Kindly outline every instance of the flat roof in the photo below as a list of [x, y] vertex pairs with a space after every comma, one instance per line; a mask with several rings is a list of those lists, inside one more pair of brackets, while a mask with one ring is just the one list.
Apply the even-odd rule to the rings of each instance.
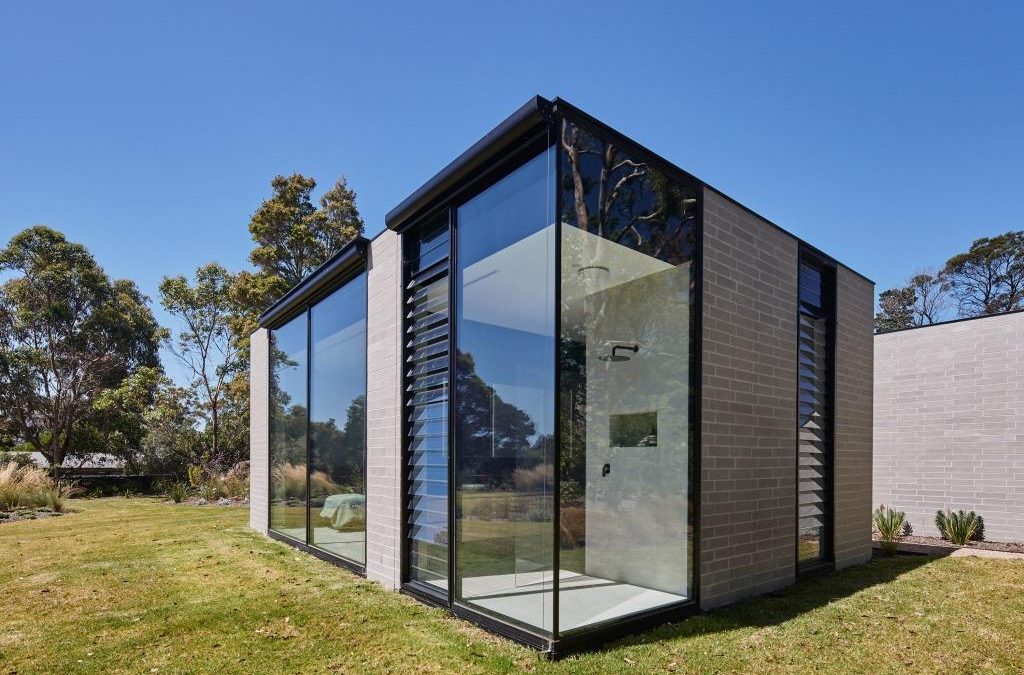
[[472, 174], [474, 170], [514, 145], [530, 130], [546, 120], [552, 114], [580, 120], [584, 125], [596, 128], [600, 134], [608, 136], [617, 144], [626, 146], [629, 150], [646, 156], [669, 171], [714, 192], [836, 264], [845, 268], [870, 283], [874, 281], [736, 200], [645, 147], [560, 98], [550, 101], [538, 95], [532, 98], [413, 192], [385, 216], [386, 228], [397, 230], [446, 192]]
[[269, 327], [281, 321], [293, 312], [295, 308], [305, 303], [340, 278], [351, 273], [361, 265], [365, 266], [367, 248], [370, 240], [362, 236], [358, 236], [335, 253], [326, 261], [285, 293], [259, 316], [258, 323], [259, 327]]
[[875, 332], [875, 337], [880, 336], [935, 327], [945, 326], [984, 319], [988, 319], [1018, 314], [1024, 314], [1024, 309], [1016, 309], [999, 313], [953, 319], [903, 328]]

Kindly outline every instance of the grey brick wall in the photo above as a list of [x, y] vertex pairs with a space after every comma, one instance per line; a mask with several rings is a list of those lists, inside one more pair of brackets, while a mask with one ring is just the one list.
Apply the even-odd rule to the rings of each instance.
[[368, 278], [368, 308], [367, 475], [367, 577], [391, 588], [396, 588], [400, 585], [401, 517], [401, 449], [400, 440], [401, 418], [401, 255], [400, 236], [387, 229], [373, 240], [370, 248]]
[[[400, 382], [401, 278], [400, 237], [391, 231], [384, 231], [370, 245], [368, 266], [367, 367], [367, 577], [391, 588], [397, 588], [400, 580], [401, 484], [400, 411], [401, 401]], [[251, 482], [250, 527], [266, 534], [268, 523], [268, 372], [268, 332], [261, 329], [252, 335], [252, 367], [250, 377], [250, 440]]]
[[867, 561], [871, 555], [872, 413], [873, 383], [873, 322], [874, 284], [840, 266], [837, 270], [837, 290], [834, 449], [835, 454], [834, 491], [834, 550], [836, 567], [840, 568]]
[[269, 389], [268, 371], [269, 363], [269, 332], [263, 328], [251, 334], [250, 344], [250, 527], [263, 533], [267, 534], [269, 513], [268, 476], [269, 458], [268, 451]]
[[702, 607], [709, 608], [785, 586], [795, 580], [796, 403], [796, 341], [798, 241], [710, 190], [704, 190], [703, 317], [700, 576]]
[[987, 539], [1024, 542], [1024, 312], [877, 335], [875, 339], [874, 465], [874, 501], [905, 511], [916, 534], [937, 535], [933, 521], [937, 509], [973, 509], [985, 517]]

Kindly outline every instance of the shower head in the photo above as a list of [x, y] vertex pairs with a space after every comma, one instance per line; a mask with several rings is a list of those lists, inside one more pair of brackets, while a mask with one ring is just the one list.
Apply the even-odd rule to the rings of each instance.
[[618, 355], [618, 350], [630, 351], [637, 354], [639, 350], [639, 345], [634, 344], [632, 345], [617, 345], [613, 346], [610, 354], [600, 356], [599, 359], [606, 362], [620, 362], [629, 361], [631, 357], [627, 355]]

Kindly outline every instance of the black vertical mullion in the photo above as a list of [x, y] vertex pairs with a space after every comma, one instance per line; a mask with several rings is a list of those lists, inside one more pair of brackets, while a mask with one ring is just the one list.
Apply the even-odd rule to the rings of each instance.
[[448, 607], [453, 606], [457, 597], [461, 596], [461, 579], [456, 576], [456, 555], [458, 536], [455, 502], [456, 497], [455, 434], [457, 359], [456, 315], [459, 310], [457, 306], [457, 287], [460, 281], [457, 263], [457, 209], [451, 204], [448, 208], [449, 255], [448, 262], [448, 351], [449, 365], [447, 412], [446, 420], [447, 428], [448, 466], [448, 530], [449, 534], [448, 549]]
[[[562, 267], [561, 263], [562, 237], [560, 186], [561, 148], [554, 151], [555, 161], [554, 175], [549, 184], [554, 191], [554, 237], [555, 253], [553, 282], [554, 288], [554, 374], [553, 475], [552, 520], [553, 539], [552, 562], [552, 640], [557, 641], [559, 636], [560, 590], [560, 529], [561, 405], [562, 401], [561, 386], [561, 289]], [[561, 130], [558, 126], [562, 119], [556, 116], [549, 123], [549, 144], [556, 142]], [[552, 130], [555, 137], [551, 138]]]
[[306, 377], [306, 428], [305, 432], [306, 454], [306, 473], [305, 514], [305, 543], [310, 544], [312, 539], [311, 535], [310, 514], [310, 476], [312, 465], [312, 449], [310, 429], [311, 425], [311, 382], [313, 362], [311, 311], [308, 306], [305, 310], [307, 346]]
[[837, 271], [835, 267], [828, 267], [827, 272], [828, 283], [827, 306], [828, 319], [827, 323], [828, 329], [826, 352], [828, 359], [826, 366], [826, 376], [829, 380], [828, 394], [829, 398], [826, 408], [829, 416], [829, 422], [827, 434], [828, 462], [826, 469], [826, 532], [823, 547], [829, 561], [834, 563], [836, 559], [834, 547], [835, 539], [835, 481], [836, 461], [835, 457], [836, 397], [836, 382], [835, 371], [836, 362], [838, 314], [838, 286]]
[[691, 274], [694, 289], [691, 293], [690, 314], [691, 335], [690, 340], [691, 359], [690, 378], [691, 394], [689, 398], [691, 433], [689, 476], [689, 495], [691, 527], [691, 548], [689, 552], [690, 578], [690, 595], [699, 604], [700, 590], [700, 518], [701, 510], [702, 398], [702, 379], [703, 345], [702, 326], [704, 285], [703, 278], [704, 189], [700, 185], [696, 189], [695, 244]]

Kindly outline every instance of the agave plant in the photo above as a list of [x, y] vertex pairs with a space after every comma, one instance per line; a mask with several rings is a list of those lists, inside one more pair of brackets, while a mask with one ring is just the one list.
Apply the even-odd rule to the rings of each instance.
[[962, 510], [954, 512], [947, 509], [945, 512], [941, 510], [937, 511], [935, 522], [936, 526], [943, 538], [956, 545], [963, 546], [973, 539], [979, 540], [983, 538], [984, 523], [981, 516], [972, 511], [966, 513]]
[[906, 518], [905, 512], [888, 509], [882, 504], [873, 512], [873, 523], [880, 536], [882, 550], [885, 555], [895, 555], [897, 544], [904, 534]]

